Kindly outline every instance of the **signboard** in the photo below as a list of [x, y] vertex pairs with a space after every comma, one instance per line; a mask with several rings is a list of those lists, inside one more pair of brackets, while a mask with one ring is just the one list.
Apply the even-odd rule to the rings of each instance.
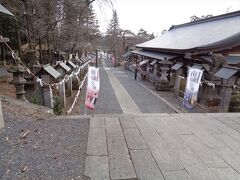
[[192, 109], [196, 103], [197, 101], [197, 96], [202, 75], [203, 71], [202, 70], [190, 68], [189, 71], [187, 79], [187, 81], [184, 95], [183, 106], [189, 109]]
[[99, 94], [100, 87], [100, 83], [99, 68], [91, 67], [89, 65], [88, 72], [88, 77], [87, 88], [85, 102], [85, 106], [88, 108], [93, 110], [95, 107], [96, 102]]

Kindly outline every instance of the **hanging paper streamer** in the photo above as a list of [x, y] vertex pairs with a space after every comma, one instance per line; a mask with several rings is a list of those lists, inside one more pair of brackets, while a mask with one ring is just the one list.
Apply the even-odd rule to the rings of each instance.
[[76, 104], [78, 97], [79, 99], [80, 92], [83, 86], [87, 76], [87, 74], [86, 74], [83, 80], [78, 89], [78, 91], [74, 99], [74, 101], [71, 106], [67, 111], [67, 114], [71, 113], [75, 105], [75, 102]]
[[215, 89], [215, 84], [211, 82], [208, 82], [207, 84], [208, 86], [212, 86], [214, 91]]
[[41, 79], [39, 78], [37, 78], [36, 81], [37, 82], [41, 85], [39, 86], [43, 86], [43, 83]]
[[26, 69], [26, 71], [29, 73], [27, 74], [31, 74], [31, 73], [30, 69]]
[[53, 94], [51, 86], [49, 86], [49, 90], [51, 101], [50, 100], [51, 104], [52, 109], [53, 107]]
[[[50, 93], [52, 97], [52, 87], [54, 87], [55, 86], [58, 90], [60, 85], [64, 82], [69, 80], [71, 77], [76, 76], [76, 77], [79, 81], [78, 74], [82, 71], [80, 70], [86, 67], [89, 63], [91, 61], [86, 61], [83, 65], [79, 67], [77, 71], [74, 72], [74, 70], [70, 75], [66, 75], [61, 82], [55, 83], [50, 84], [45, 82], [34, 74], [21, 60], [15, 53], [7, 43], [5, 41], [4, 45], [5, 44], [11, 52], [11, 54], [16, 63], [19, 63], [25, 67], [27, 72], [32, 75], [33, 78], [34, 76], [35, 81], [41, 85], [39, 86], [41, 86], [45, 85], [49, 87]], [[88, 74], [86, 74], [80, 86], [73, 103], [71, 107], [67, 112], [68, 113], [70, 113], [72, 110], [75, 104], [76, 103], [83, 85], [86, 79], [87, 75]], [[70, 56], [70, 60], [72, 58], [71, 54]]]

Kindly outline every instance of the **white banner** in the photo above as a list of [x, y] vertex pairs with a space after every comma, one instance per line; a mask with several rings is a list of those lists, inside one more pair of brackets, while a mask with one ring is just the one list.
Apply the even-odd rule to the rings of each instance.
[[96, 102], [99, 94], [100, 87], [100, 83], [99, 68], [91, 67], [89, 65], [88, 72], [88, 79], [86, 95], [85, 102], [85, 106], [90, 109], [94, 109], [95, 107]]
[[197, 102], [197, 98], [199, 87], [200, 84], [203, 71], [198, 69], [194, 69], [190, 68], [189, 71], [187, 79], [187, 81], [184, 95], [183, 106], [189, 109], [192, 109], [196, 103]]

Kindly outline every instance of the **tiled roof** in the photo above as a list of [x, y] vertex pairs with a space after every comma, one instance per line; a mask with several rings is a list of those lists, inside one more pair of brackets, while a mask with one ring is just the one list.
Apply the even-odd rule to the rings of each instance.
[[160, 60], [163, 60], [165, 57], [167, 60], [175, 58], [177, 56], [175, 56], [168, 54], [156, 52], [141, 50], [134, 50], [136, 51], [131, 51], [132, 54], [142, 55], [143, 56], [152, 58]]
[[137, 45], [138, 48], [146, 49], [159, 50], [166, 50], [182, 52], [191, 51], [189, 52], [196, 51], [200, 51], [206, 49], [213, 49], [220, 48], [228, 46], [232, 47], [240, 45], [240, 10], [235, 12], [231, 13], [213, 17], [206, 19], [198, 21], [175, 26], [172, 26], [168, 32], [152, 40]]
[[14, 16], [12, 13], [0, 4], [0, 13], [6, 14], [12, 16]]

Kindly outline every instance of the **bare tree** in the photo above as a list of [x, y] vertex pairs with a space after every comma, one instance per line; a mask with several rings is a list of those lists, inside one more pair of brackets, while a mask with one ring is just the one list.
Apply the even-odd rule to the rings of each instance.
[[156, 37], [155, 36], [154, 33], [149, 34], [147, 31], [142, 28], [138, 31], [137, 38], [138, 43], [144, 42], [152, 39]]
[[136, 45], [135, 44], [136, 35], [130, 30], [120, 30], [120, 33], [119, 33], [122, 39], [122, 53], [124, 53], [128, 51], [129, 47], [134, 46], [132, 45]]
[[20, 25], [21, 39], [24, 43], [28, 43], [29, 49], [33, 49], [37, 48], [41, 51], [45, 49], [48, 51], [48, 57], [51, 61], [51, 53], [54, 51], [62, 51], [65, 47], [66, 44], [70, 44], [67, 49], [69, 51], [74, 51], [74, 49], [81, 47], [79, 44], [86, 44], [92, 41], [99, 36], [98, 23], [95, 17], [95, 14], [92, 8], [92, 3], [97, 2], [101, 4], [111, 4], [111, 0], [42, 0], [0, 0], [0, 2], [11, 10], [15, 14], [18, 21]]
[[196, 21], [203, 19], [206, 19], [214, 16], [211, 14], [208, 15], [203, 15], [200, 17], [199, 17], [195, 15], [191, 16], [190, 19], [191, 22]]

